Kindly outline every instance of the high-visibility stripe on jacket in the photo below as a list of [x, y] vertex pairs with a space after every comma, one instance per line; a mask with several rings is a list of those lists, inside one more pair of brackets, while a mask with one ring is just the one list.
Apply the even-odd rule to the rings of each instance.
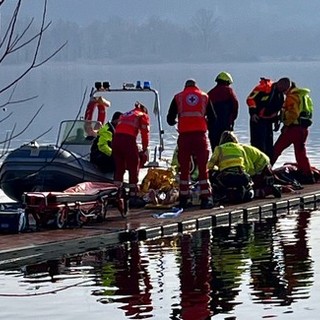
[[313, 103], [309, 95], [310, 90], [306, 88], [291, 88], [286, 94], [286, 99], [284, 105], [282, 114], [283, 116], [283, 123], [287, 126], [294, 124], [299, 124], [302, 117], [305, 121], [307, 119], [311, 120], [313, 111]]
[[235, 167], [239, 167], [245, 170], [246, 164], [245, 165], [246, 158], [245, 151], [243, 147], [238, 143], [228, 142], [215, 147], [214, 151], [208, 163], [208, 169], [211, 170], [216, 166], [218, 166], [219, 172], [229, 168]]
[[186, 87], [183, 91], [175, 95], [175, 99], [177, 104], [178, 110], [178, 129], [179, 133], [192, 132], [207, 132], [207, 122], [205, 117], [206, 113], [206, 109], [208, 102], [208, 95], [196, 87]]
[[137, 137], [138, 133], [141, 132], [141, 138], [142, 146], [143, 150], [147, 149], [149, 144], [149, 130], [150, 122], [148, 114], [141, 111], [137, 108], [132, 110], [121, 115], [118, 122], [115, 132], [116, 134], [118, 133], [127, 134], [132, 136]]
[[259, 84], [253, 89], [249, 95], [246, 100], [246, 102], [249, 108], [249, 111], [250, 115], [254, 114], [258, 114], [260, 117], [265, 118], [272, 118], [277, 114], [271, 113], [273, 114], [267, 115], [265, 113], [265, 109], [268, 105], [272, 91], [273, 80], [265, 78], [261, 78]]

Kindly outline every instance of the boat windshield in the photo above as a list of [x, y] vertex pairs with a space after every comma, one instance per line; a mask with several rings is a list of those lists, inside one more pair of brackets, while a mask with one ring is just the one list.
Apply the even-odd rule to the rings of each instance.
[[98, 121], [76, 120], [67, 120], [61, 122], [59, 130], [57, 144], [58, 146], [65, 145], [90, 145], [93, 139], [95, 138], [97, 130], [101, 127], [101, 123]]

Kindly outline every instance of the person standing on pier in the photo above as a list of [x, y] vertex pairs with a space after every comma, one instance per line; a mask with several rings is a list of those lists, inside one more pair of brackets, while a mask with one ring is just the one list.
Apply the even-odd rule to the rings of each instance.
[[214, 112], [210, 101], [207, 94], [198, 88], [194, 79], [190, 79], [186, 81], [184, 89], [175, 95], [171, 102], [167, 116], [167, 122], [171, 127], [177, 124], [179, 133], [178, 140], [178, 160], [180, 167], [180, 188], [179, 197], [180, 201], [179, 206], [182, 208], [187, 208], [190, 195], [189, 184], [190, 176], [189, 172], [191, 155], [195, 158], [198, 166], [199, 174], [200, 198], [201, 200], [200, 209], [209, 209], [213, 207], [210, 184], [208, 180], [207, 163], [209, 156], [209, 151], [206, 133], [207, 133], [207, 117], [214, 117]]
[[230, 73], [223, 71], [218, 74], [215, 80], [217, 85], [208, 92], [209, 98], [213, 106], [216, 115], [213, 119], [208, 116], [208, 123], [209, 139], [211, 147], [212, 153], [214, 149], [219, 143], [222, 132], [226, 130], [233, 131], [234, 127], [234, 123], [238, 116], [239, 103], [235, 92], [231, 86], [233, 79]]
[[249, 108], [250, 120], [250, 139], [251, 145], [257, 148], [266, 154], [271, 160], [273, 156], [273, 125], [275, 125], [275, 130], [279, 129], [277, 126], [279, 119], [279, 114], [284, 102], [284, 93], [290, 86], [290, 81], [286, 78], [282, 78], [276, 82], [266, 78], [260, 78], [260, 82], [252, 91], [247, 98], [246, 102]]
[[[118, 121], [117, 127], [116, 127], [112, 144], [113, 156], [116, 164], [114, 176], [114, 182], [117, 186], [121, 186], [123, 182], [125, 170], [127, 169], [129, 173], [129, 207], [141, 207], [145, 205], [145, 203], [142, 199], [138, 197], [138, 190], [139, 192], [138, 184], [139, 168], [143, 166], [142, 160], [146, 163], [148, 156], [148, 148], [150, 139], [149, 134], [150, 121], [147, 108], [139, 102], [136, 102], [134, 109], [121, 115]], [[136, 142], [139, 132], [141, 136], [142, 150], [139, 152], [137, 141]]]
[[278, 138], [274, 146], [274, 152], [271, 163], [273, 165], [284, 150], [293, 144], [298, 169], [302, 176], [298, 179], [300, 183], [312, 184], [315, 183], [310, 162], [307, 156], [306, 147], [306, 142], [309, 132], [309, 127], [312, 123], [313, 106], [313, 102], [309, 95], [310, 90], [306, 88], [299, 88], [287, 78], [279, 79], [291, 83], [286, 93], [286, 97], [282, 111], [282, 117], [283, 125], [280, 136]]

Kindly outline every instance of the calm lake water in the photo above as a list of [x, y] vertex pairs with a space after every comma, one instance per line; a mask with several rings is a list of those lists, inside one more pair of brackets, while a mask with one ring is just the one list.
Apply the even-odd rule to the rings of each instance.
[[213, 230], [202, 230], [195, 233], [144, 242], [135, 242], [107, 250], [107, 249], [28, 266], [16, 271], [0, 272], [0, 291], [1, 319], [119, 319], [261, 319], [269, 318], [286, 319], [319, 319], [320, 259], [319, 235], [320, 211], [309, 212], [291, 212], [274, 222], [238, 226], [236, 229], [220, 228]]
[[[38, 142], [55, 142], [59, 124], [62, 120], [74, 119], [79, 115], [84, 115], [84, 111], [89, 98], [90, 89], [96, 81], [110, 81], [111, 88], [121, 88], [124, 82], [151, 81], [152, 87], [159, 91], [161, 104], [161, 111], [165, 133], [165, 145], [170, 151], [176, 142], [176, 133], [175, 129], [166, 125], [166, 114], [173, 95], [182, 89], [186, 79], [191, 77], [196, 79], [198, 84], [203, 90], [208, 91], [215, 84], [214, 80], [219, 71], [226, 70], [232, 74], [234, 81], [233, 87], [238, 97], [240, 104], [239, 116], [236, 122], [235, 131], [243, 143], [249, 143], [248, 128], [248, 108], [245, 101], [248, 94], [261, 76], [277, 79], [284, 76], [288, 76], [300, 86], [310, 88], [315, 107], [314, 114], [314, 124], [311, 128], [308, 143], [308, 152], [314, 166], [320, 165], [318, 154], [320, 147], [319, 116], [320, 94], [319, 85], [320, 61], [305, 62], [237, 63], [187, 64], [137, 65], [108, 65], [69, 63], [60, 64], [49, 63], [31, 73], [17, 88], [15, 92], [16, 99], [21, 99], [37, 95], [37, 99], [20, 104], [8, 106], [7, 111], [1, 111], [0, 120], [12, 112], [13, 114], [7, 120], [1, 123], [0, 132], [0, 140], [15, 127], [15, 133], [21, 132], [42, 104], [43, 108], [25, 132], [17, 137], [10, 146], [15, 147], [26, 141], [35, 139], [51, 128], [49, 132], [40, 138]], [[135, 96], [124, 94], [111, 93], [106, 96], [112, 103], [108, 111], [109, 118], [116, 110], [125, 111], [130, 110], [137, 98], [148, 106], [150, 111], [153, 109], [153, 95], [146, 94]], [[0, 71], [7, 77], [0, 77], [0, 85], [5, 84], [25, 69], [21, 67], [0, 65]], [[292, 149], [288, 149], [275, 165], [282, 165], [285, 160], [294, 161]], [[156, 121], [151, 112], [151, 131], [157, 132]], [[1, 98], [6, 101], [5, 94]]]
[[[230, 230], [204, 230], [193, 234], [158, 240], [129, 244], [108, 250], [87, 253], [81, 256], [67, 257], [20, 269], [0, 272], [0, 319], [97, 319], [211, 319], [262, 319], [266, 318], [289, 319], [319, 319], [320, 265], [320, 211], [311, 212], [292, 212], [275, 223], [244, 226]], [[165, 157], [170, 157], [176, 143], [176, 131], [165, 124], [165, 116], [173, 94], [182, 89], [185, 80], [190, 77], [195, 78], [203, 90], [209, 90], [214, 84], [213, 80], [218, 72], [225, 70], [233, 75], [235, 82], [233, 86], [240, 100], [240, 111], [235, 130], [243, 143], [249, 142], [247, 109], [245, 97], [261, 76], [277, 78], [288, 75], [301, 86], [310, 87], [315, 105], [314, 124], [311, 128], [308, 144], [308, 153], [313, 165], [320, 167], [319, 151], [320, 147], [319, 116], [320, 95], [319, 82], [320, 63], [316, 62], [279, 63], [252, 63], [224, 64], [123, 66], [64, 64], [48, 64], [33, 73], [17, 91], [18, 98], [39, 95], [36, 100], [20, 106], [12, 106], [13, 115], [1, 125], [0, 136], [3, 137], [17, 123], [17, 131], [22, 130], [40, 105], [44, 104], [42, 111], [26, 132], [15, 140], [13, 147], [39, 136], [51, 126], [52, 131], [40, 138], [41, 142], [54, 142], [59, 122], [66, 119], [74, 119], [79, 111], [83, 114], [87, 99], [81, 109], [81, 102], [86, 88], [90, 90], [95, 81], [109, 80], [114, 87], [121, 87], [122, 83], [149, 80], [160, 93], [165, 134]], [[136, 99], [130, 98], [107, 97], [113, 102], [109, 114], [117, 110], [127, 111]], [[286, 161], [294, 161], [293, 151], [289, 148], [275, 166], [280, 166]], [[9, 76], [13, 76], [19, 72], [19, 68], [0, 66], [0, 71]], [[152, 124], [152, 145], [157, 145], [156, 126]], [[153, 101], [142, 98], [149, 106]], [[8, 114], [9, 110], [3, 112], [2, 117]], [[0, 77], [0, 84], [6, 80]]]

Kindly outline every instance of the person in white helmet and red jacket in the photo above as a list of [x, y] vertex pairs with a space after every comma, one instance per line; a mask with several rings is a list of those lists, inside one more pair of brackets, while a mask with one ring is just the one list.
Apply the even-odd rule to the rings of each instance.
[[190, 175], [189, 170], [191, 157], [194, 157], [199, 171], [200, 200], [201, 199], [200, 209], [209, 209], [213, 207], [213, 204], [210, 185], [208, 180], [207, 163], [209, 156], [209, 151], [206, 133], [207, 133], [207, 116], [214, 117], [214, 112], [210, 101], [207, 94], [198, 87], [194, 79], [190, 79], [186, 81], [184, 89], [175, 95], [170, 105], [167, 116], [167, 123], [171, 126], [177, 125], [179, 134], [178, 139], [178, 161], [180, 166], [179, 199], [180, 200], [179, 207], [184, 208], [188, 206], [190, 195], [189, 183], [190, 179]]

